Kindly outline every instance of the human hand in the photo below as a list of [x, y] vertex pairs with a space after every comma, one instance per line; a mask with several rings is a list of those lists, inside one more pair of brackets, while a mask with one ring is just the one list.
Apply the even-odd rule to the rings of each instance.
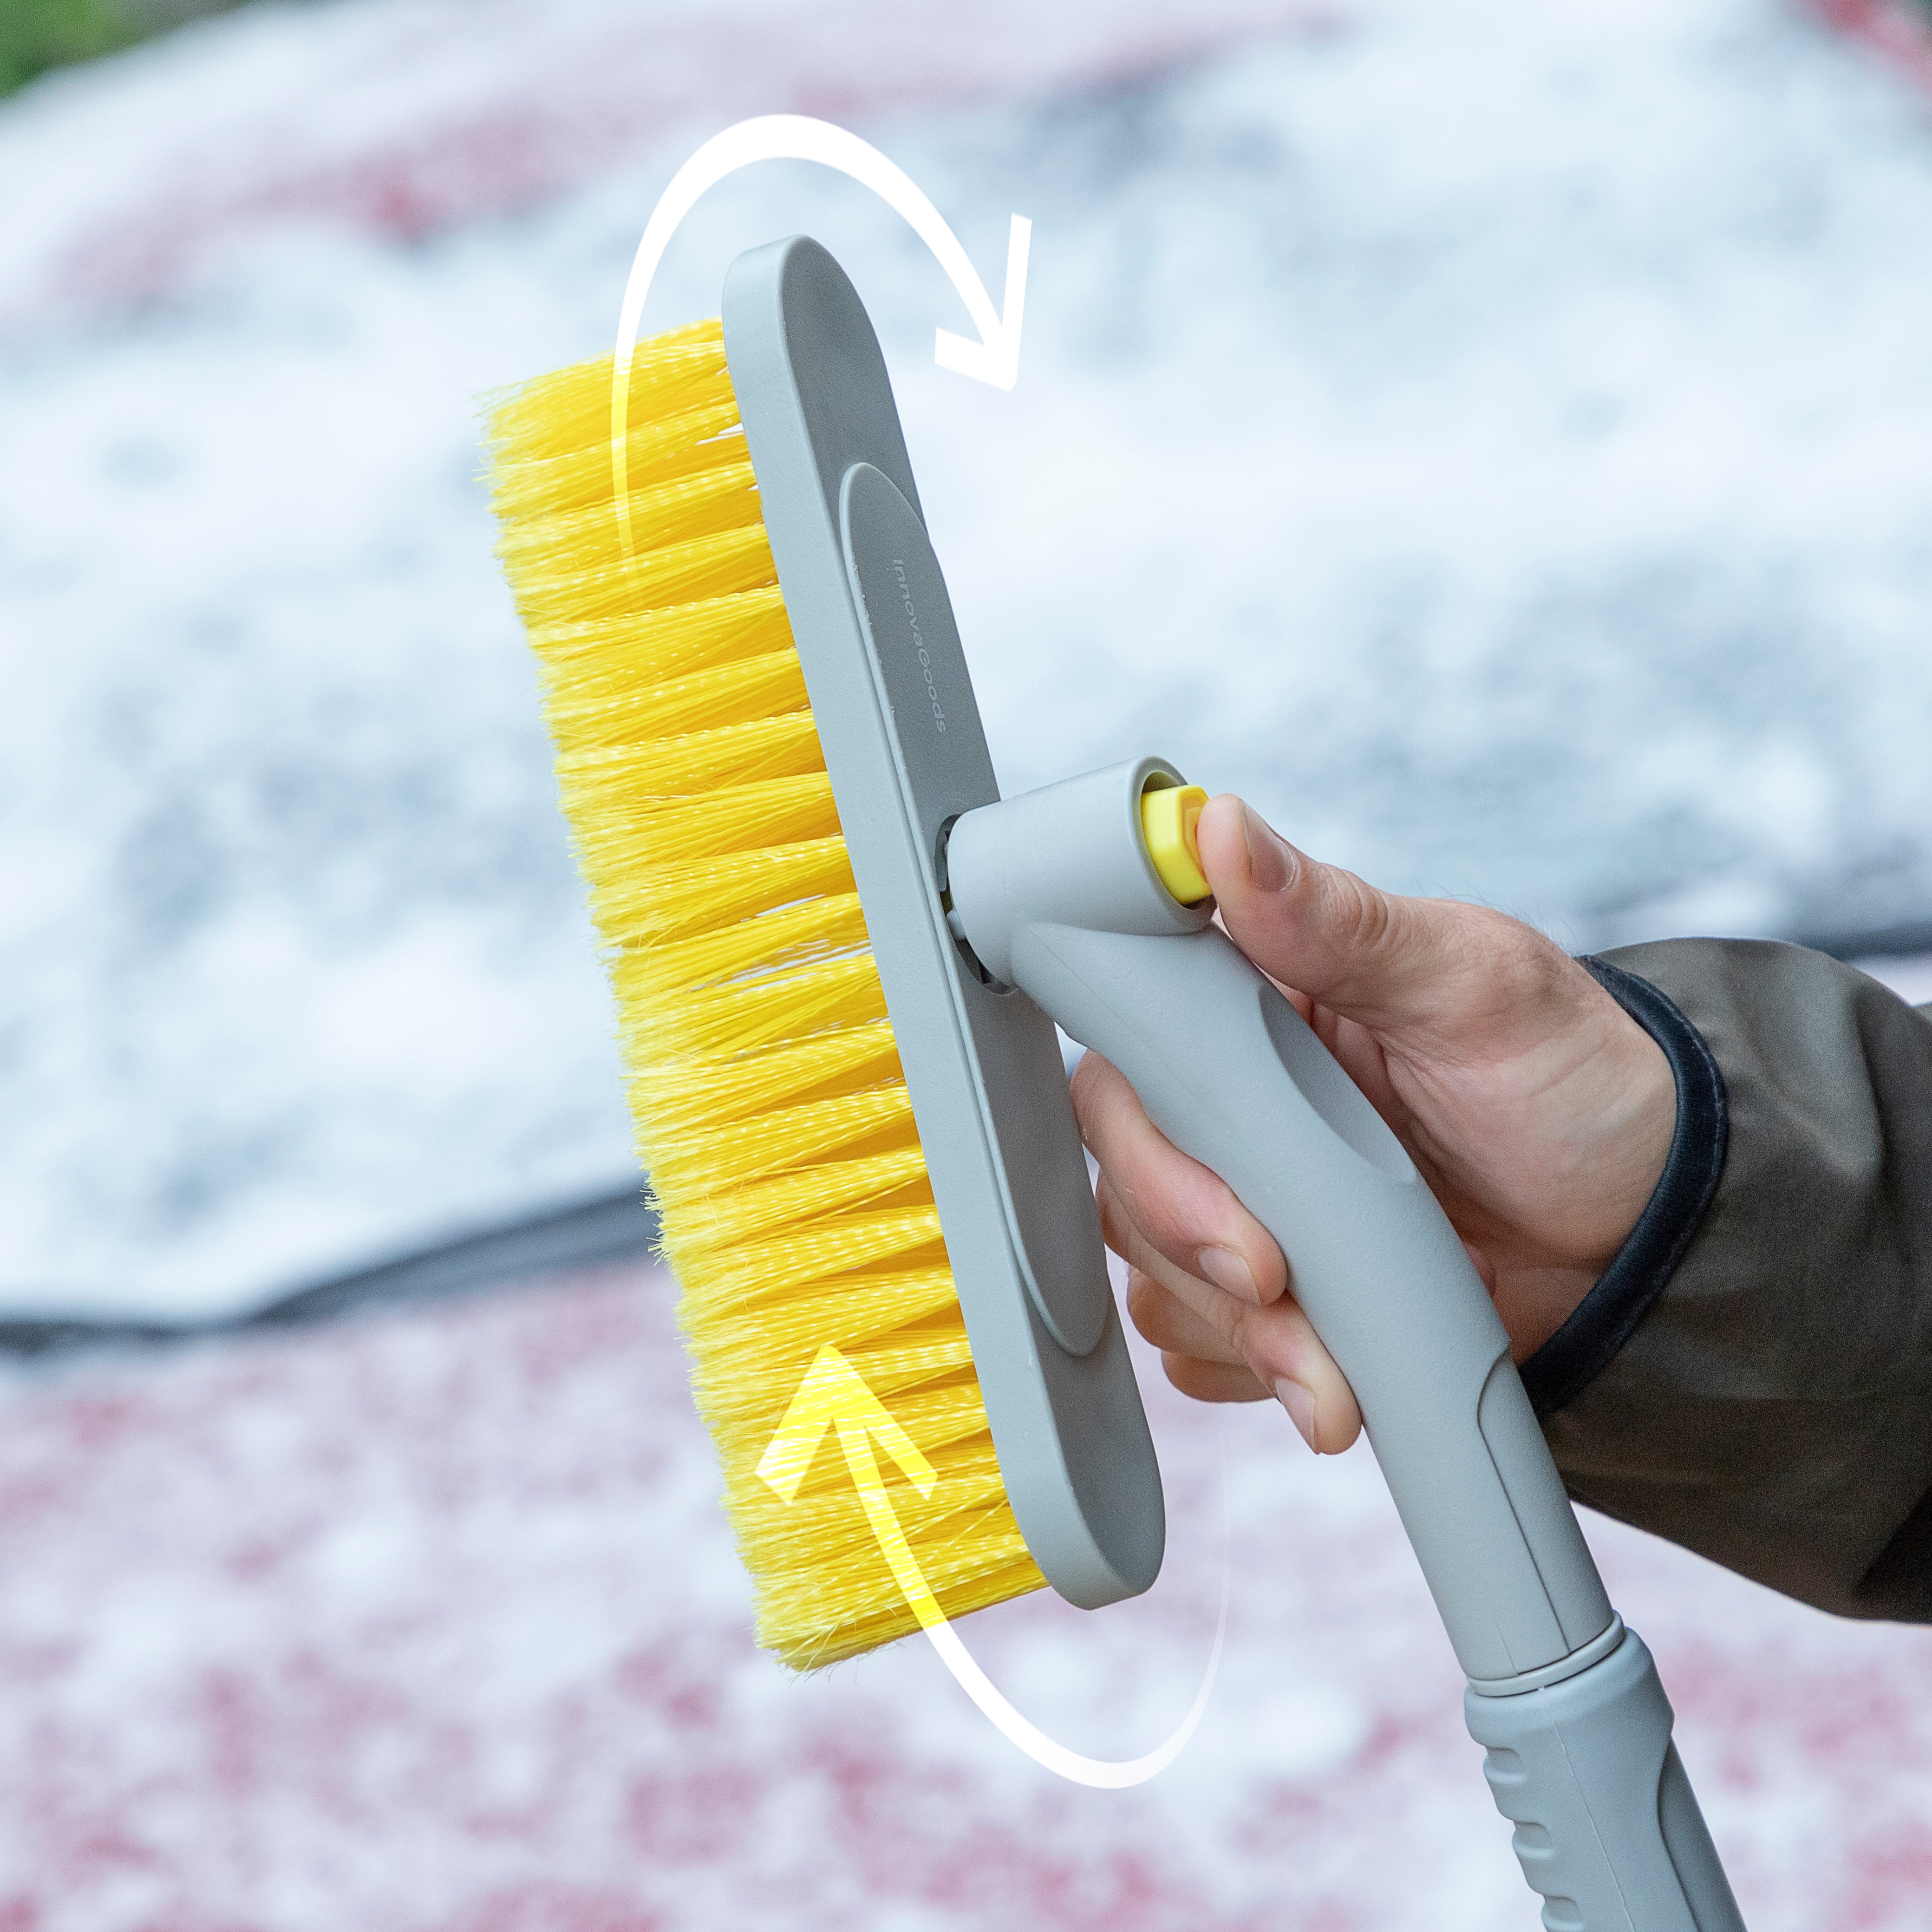
[[[1581, 966], [1523, 922], [1478, 906], [1391, 896], [1297, 852], [1238, 799], [1224, 794], [1204, 808], [1196, 832], [1202, 864], [1228, 935], [1285, 992], [1396, 1134], [1448, 1214], [1495, 1302], [1520, 1362], [1558, 1328], [1622, 1244], [1661, 1175], [1676, 1121], [1675, 1082], [1661, 1050]], [[1348, 1448], [1361, 1427], [1354, 1394], [1295, 1301], [1281, 1247], [1222, 1181], [1160, 1135], [1120, 1072], [1090, 1052], [1076, 1070], [1072, 1093], [1083, 1134], [1102, 1171], [1096, 1192], [1107, 1244], [1130, 1264], [1129, 1312], [1180, 1390], [1204, 1401], [1280, 1400], [1311, 1448], [1330, 1454]]]

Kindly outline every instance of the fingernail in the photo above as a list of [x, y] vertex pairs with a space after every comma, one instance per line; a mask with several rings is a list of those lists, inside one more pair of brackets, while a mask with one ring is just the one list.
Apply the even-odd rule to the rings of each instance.
[[1246, 846], [1251, 883], [1258, 890], [1266, 892], [1280, 891], [1289, 878], [1288, 853], [1286, 844], [1258, 814], [1244, 802], [1242, 808], [1244, 837]]
[[1218, 1288], [1247, 1302], [1258, 1304], [1259, 1297], [1253, 1276], [1244, 1258], [1232, 1251], [1215, 1246], [1201, 1249], [1196, 1257], [1196, 1266], [1202, 1276]]
[[1312, 1451], [1316, 1448], [1316, 1405], [1313, 1396], [1305, 1387], [1286, 1377], [1275, 1382], [1274, 1391], [1305, 1442]]

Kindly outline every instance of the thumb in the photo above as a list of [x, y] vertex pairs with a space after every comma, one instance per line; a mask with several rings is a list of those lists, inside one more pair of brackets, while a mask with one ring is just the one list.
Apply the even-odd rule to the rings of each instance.
[[1470, 923], [1515, 925], [1498, 915], [1448, 902], [1410, 898], [1384, 892], [1348, 872], [1314, 860], [1285, 841], [1238, 796], [1224, 794], [1204, 808], [1196, 834], [1202, 867], [1229, 936], [1257, 965], [1276, 980], [1379, 1034], [1428, 1028], [1445, 1010], [1461, 1004], [1462, 981], [1495, 962], [1494, 934], [1486, 947]]

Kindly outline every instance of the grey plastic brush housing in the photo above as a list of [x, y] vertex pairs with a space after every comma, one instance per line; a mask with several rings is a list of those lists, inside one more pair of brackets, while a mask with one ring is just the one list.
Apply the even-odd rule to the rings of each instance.
[[1053, 1024], [1023, 994], [992, 990], [973, 974], [948, 932], [938, 868], [942, 833], [954, 818], [1000, 796], [943, 581], [926, 532], [890, 386], [871, 324], [844, 273], [817, 243], [799, 238], [749, 251], [732, 266], [723, 292], [725, 347], [775, 561], [908, 1088], [1006, 1490], [1030, 1554], [1060, 1595], [1090, 1609], [1145, 1591], [1159, 1573], [1166, 1524], [1159, 1470], [1108, 1277], [1094, 1204]]
[[822, 248], [797, 238], [741, 256], [725, 285], [724, 340], [771, 542], [926, 1156], [1005, 1485], [1032, 1554], [1061, 1594], [1090, 1608], [1145, 1588], [1158, 1570], [1163, 1536], [1160, 1479], [1112, 1298], [1052, 1022], [1120, 1066], [1167, 1137], [1222, 1175], [1282, 1245], [1298, 1298], [1355, 1390], [1375, 1450], [1469, 1684], [1468, 1720], [1550, 1932], [1742, 1932], [1742, 1922], [1670, 1738], [1671, 1714], [1648, 1652], [1614, 1616], [1515, 1370], [1504, 1328], [1450, 1224], [1394, 1135], [1282, 994], [1210, 924], [1212, 904], [1180, 905], [1160, 881], [1140, 831], [1143, 791], [1181, 781], [1173, 766], [1148, 758], [1001, 802], [940, 570], [928, 543], [881, 357], [856, 293]]

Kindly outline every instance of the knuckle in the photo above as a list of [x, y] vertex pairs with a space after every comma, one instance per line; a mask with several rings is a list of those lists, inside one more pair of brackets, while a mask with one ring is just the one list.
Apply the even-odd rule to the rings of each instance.
[[1506, 933], [1500, 936], [1499, 948], [1520, 995], [1542, 1005], [1568, 990], [1575, 964], [1548, 938], [1518, 921], [1504, 920]]
[[1460, 934], [1462, 962], [1490, 976], [1517, 1004], [1542, 1005], [1570, 991], [1580, 968], [1549, 937], [1520, 920], [1491, 908], [1469, 908]]
[[1189, 1256], [1211, 1238], [1225, 1234], [1239, 1214], [1239, 1204], [1230, 1186], [1212, 1172], [1191, 1162], [1172, 1177], [1169, 1186], [1160, 1191], [1154, 1198], [1160, 1234], [1177, 1253]]
[[1234, 1304], [1222, 1298], [1227, 1308], [1221, 1328], [1226, 1340], [1242, 1360], [1264, 1382], [1270, 1378], [1264, 1370], [1268, 1358], [1268, 1324], [1262, 1318], [1264, 1311]]
[[1351, 952], [1375, 952], [1388, 944], [1394, 927], [1391, 901], [1356, 874], [1338, 867], [1322, 866], [1317, 874], [1321, 896], [1324, 901], [1323, 922]]
[[1090, 1111], [1097, 1105], [1105, 1080], [1102, 1071], [1108, 1064], [1100, 1054], [1090, 1052], [1082, 1057], [1071, 1076], [1070, 1088], [1076, 1114], [1084, 1124]]
[[1102, 1055], [1090, 1051], [1084, 1054], [1075, 1070], [1069, 1085], [1076, 1120], [1083, 1138], [1097, 1158], [1105, 1159], [1101, 1143], [1115, 1138], [1142, 1113], [1137, 1094], [1122, 1073]]
[[1126, 1293], [1127, 1311], [1138, 1331], [1150, 1342], [1160, 1346], [1168, 1313], [1169, 1298], [1166, 1290], [1138, 1268], [1130, 1268]]

